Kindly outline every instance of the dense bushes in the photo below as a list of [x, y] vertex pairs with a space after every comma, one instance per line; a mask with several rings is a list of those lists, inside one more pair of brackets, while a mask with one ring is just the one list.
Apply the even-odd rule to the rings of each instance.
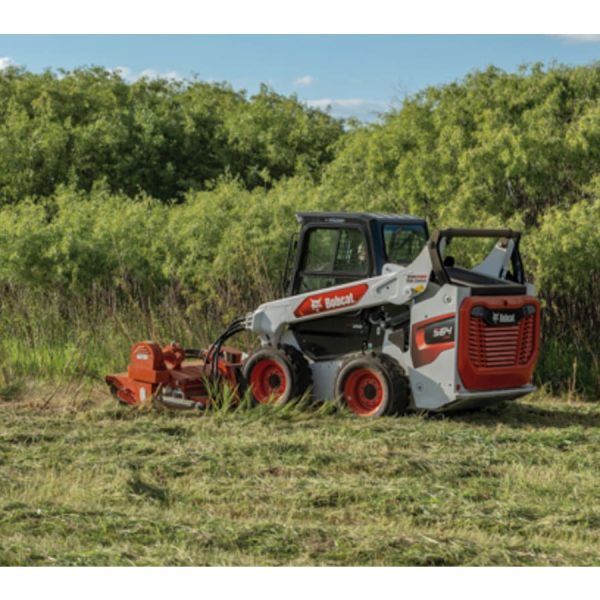
[[117, 290], [122, 296], [146, 297], [153, 301], [159, 300], [167, 288], [175, 290], [187, 304], [199, 307], [218, 301], [227, 293], [232, 307], [238, 307], [261, 294], [275, 294], [272, 285], [276, 271], [281, 268], [287, 249], [286, 238], [296, 227], [295, 212], [299, 206], [308, 207], [307, 198], [313, 191], [309, 182], [300, 179], [279, 183], [271, 192], [259, 187], [250, 192], [237, 182], [222, 182], [209, 192], [189, 192], [184, 203], [168, 207], [158, 200], [145, 196], [134, 198], [111, 194], [101, 186], [96, 186], [90, 194], [63, 187], [42, 203], [27, 201], [0, 209], [0, 283], [41, 291], [60, 290], [67, 296], [89, 296], [103, 289]]
[[37, 75], [13, 68], [0, 72], [0, 204], [15, 203], [28, 196], [42, 197], [53, 193], [58, 185], [69, 183], [88, 192], [96, 180], [105, 179], [111, 191], [134, 195], [143, 192], [162, 200], [180, 199], [188, 189], [204, 189], [208, 182], [227, 173], [234, 174], [248, 187], [269, 184], [272, 180], [299, 173], [317, 177], [324, 165], [333, 158], [332, 145], [342, 133], [342, 124], [325, 113], [305, 106], [294, 97], [284, 97], [264, 86], [251, 99], [223, 84], [142, 79], [130, 85], [117, 73], [98, 68], [78, 70], [59, 76], [50, 72]]
[[[43, 202], [24, 201], [16, 205], [0, 209], [0, 283], [42, 290], [59, 289], [70, 295], [88, 295], [98, 289], [113, 289], [125, 294], [139, 294], [157, 300], [167, 287], [173, 287], [187, 303], [199, 306], [216, 302], [225, 294], [236, 298], [233, 306], [251, 305], [261, 296], [272, 297], [287, 251], [287, 239], [297, 228], [295, 213], [299, 210], [317, 210], [329, 207], [322, 201], [321, 190], [305, 179], [297, 178], [276, 183], [270, 190], [259, 188], [249, 191], [236, 181], [221, 181], [211, 191], [189, 192], [183, 203], [170, 206], [144, 195], [134, 198], [112, 194], [100, 184], [89, 194], [70, 188], [61, 188]], [[598, 303], [591, 301], [598, 293], [600, 197], [574, 203], [568, 208], [555, 207], [547, 210], [536, 227], [527, 232], [521, 244], [527, 267], [549, 303], [569, 302], [580, 311], [564, 320], [583, 322], [584, 317], [593, 325], [600, 319]], [[346, 202], [345, 209], [361, 210], [359, 202]]]
[[568, 312], [563, 314], [559, 329], [563, 329], [568, 321], [589, 330], [600, 323], [600, 232], [600, 197], [580, 201], [565, 209], [553, 208], [547, 211], [541, 219], [539, 226], [530, 233], [528, 258], [537, 284], [543, 292], [549, 303], [559, 302]]
[[540, 65], [511, 75], [494, 68], [471, 74], [459, 83], [429, 88], [404, 102], [400, 109], [388, 113], [381, 124], [372, 125], [342, 139], [336, 159], [327, 169], [326, 183], [338, 194], [357, 196], [384, 204], [386, 208], [398, 208], [426, 216], [434, 221], [478, 223], [492, 215], [503, 222], [517, 217], [529, 226], [535, 225], [548, 207], [569, 205], [587, 195], [587, 186], [598, 173], [600, 162], [600, 65], [576, 68], [558, 67], [545, 71]]
[[26, 365], [27, 347], [43, 348], [39, 365], [54, 365], [52, 357], [63, 356], [75, 339], [86, 339], [95, 358], [81, 369], [97, 375], [119, 348], [138, 336], [178, 336], [190, 343], [205, 342], [225, 321], [279, 294], [278, 284], [297, 210], [321, 209], [407, 212], [427, 217], [432, 226], [512, 226], [524, 229], [523, 250], [527, 269], [541, 291], [545, 308], [544, 341], [539, 378], [559, 388], [597, 393], [599, 388], [598, 344], [590, 333], [600, 326], [600, 65], [582, 68], [534, 68], [510, 75], [493, 69], [469, 75], [464, 81], [423, 91], [377, 123], [342, 131], [339, 121], [265, 89], [249, 100], [223, 85], [147, 81], [127, 85], [119, 76], [97, 69], [78, 71], [59, 78], [47, 73], [39, 77], [12, 69], [0, 75], [0, 232], [0, 364]]

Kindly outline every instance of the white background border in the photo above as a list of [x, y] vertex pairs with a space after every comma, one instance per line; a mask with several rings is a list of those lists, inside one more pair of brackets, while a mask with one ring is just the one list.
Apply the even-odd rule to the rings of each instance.
[[80, 567], [76, 568], [17, 568], [0, 570], [3, 597], [9, 599], [34, 598], [48, 600], [115, 600], [121, 598], [132, 600], [158, 599], [169, 600], [196, 598], [210, 600], [228, 598], [271, 600], [343, 600], [352, 599], [371, 600], [436, 598], [442, 600], [473, 600], [568, 599], [585, 600], [598, 597], [599, 570], [594, 568], [415, 568], [320, 568], [316, 567], [296, 568], [283, 567], [279, 568], [95, 568]]
[[[593, 34], [589, 27], [599, 26], [600, 3], [582, 0], [531, 2], [508, 0], [501, 2], [467, 0], [405, 1], [363, 0], [325, 1], [248, 0], [144, 1], [41, 0], [4, 3], [0, 11], [0, 33], [230, 33], [396, 33], [474, 33], [483, 34], [500, 33]], [[308, 568], [245, 569], [233, 568], [187, 569], [5, 568], [0, 570], [0, 583], [3, 598], [35, 598], [69, 600], [113, 600], [117, 598], [177, 600], [181, 598], [252, 598], [286, 600], [347, 599], [428, 598], [474, 600], [535, 598], [586, 599], [598, 596], [600, 569], [458, 568], [447, 569], [417, 568], [354, 568], [332, 569]]]
[[595, 34], [589, 29], [600, 26], [600, 2], [589, 0], [547, 0], [543, 1], [521, 0], [269, 0], [143, 0], [17, 0], [13, 2], [3, 2], [0, 11], [0, 33], [280, 33], [481, 33], [536, 33]]

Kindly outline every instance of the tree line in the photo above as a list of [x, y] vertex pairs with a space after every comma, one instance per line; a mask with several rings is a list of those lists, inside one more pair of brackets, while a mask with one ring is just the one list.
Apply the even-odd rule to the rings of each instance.
[[238, 178], [249, 188], [298, 174], [316, 177], [333, 157], [333, 145], [343, 133], [343, 124], [326, 113], [306, 106], [293, 96], [281, 96], [265, 85], [250, 99], [244, 91], [234, 91], [228, 84], [197, 81], [180, 82], [163, 79], [142, 79], [130, 84], [118, 73], [100, 68], [79, 69], [65, 73], [46, 72], [35, 74], [13, 67], [0, 72], [0, 204], [13, 204], [29, 197], [41, 198], [50, 195], [61, 185], [71, 185], [80, 190], [90, 191], [95, 181], [104, 180], [111, 191], [132, 196], [143, 192], [162, 201], [181, 200], [185, 191], [206, 189], [217, 178], [228, 175]]

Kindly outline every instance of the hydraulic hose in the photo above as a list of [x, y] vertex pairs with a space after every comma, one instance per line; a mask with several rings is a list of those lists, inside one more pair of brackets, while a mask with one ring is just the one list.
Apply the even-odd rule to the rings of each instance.
[[245, 317], [241, 317], [234, 320], [225, 330], [213, 343], [209, 348], [207, 354], [207, 361], [210, 365], [211, 369], [211, 378], [216, 379], [218, 372], [218, 358], [222, 347], [225, 341], [241, 331], [245, 330]]

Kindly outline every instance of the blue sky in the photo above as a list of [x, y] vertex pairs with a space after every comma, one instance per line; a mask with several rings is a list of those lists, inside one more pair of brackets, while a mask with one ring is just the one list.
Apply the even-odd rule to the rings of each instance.
[[295, 93], [310, 105], [321, 107], [331, 106], [333, 115], [371, 120], [380, 112], [426, 86], [460, 79], [471, 70], [484, 68], [491, 64], [510, 71], [525, 63], [558, 61], [570, 65], [587, 64], [600, 59], [600, 35], [578, 36], [524, 35], [304, 35], [300, 36], [274, 35], [97, 35], [0, 35], [0, 69], [9, 64], [23, 65], [31, 71], [97, 65], [113, 69], [120, 68], [125, 77], [132, 80], [142, 75], [188, 78], [196, 74], [200, 79], [230, 82], [234, 88], [254, 93], [262, 81], [283, 94]]

